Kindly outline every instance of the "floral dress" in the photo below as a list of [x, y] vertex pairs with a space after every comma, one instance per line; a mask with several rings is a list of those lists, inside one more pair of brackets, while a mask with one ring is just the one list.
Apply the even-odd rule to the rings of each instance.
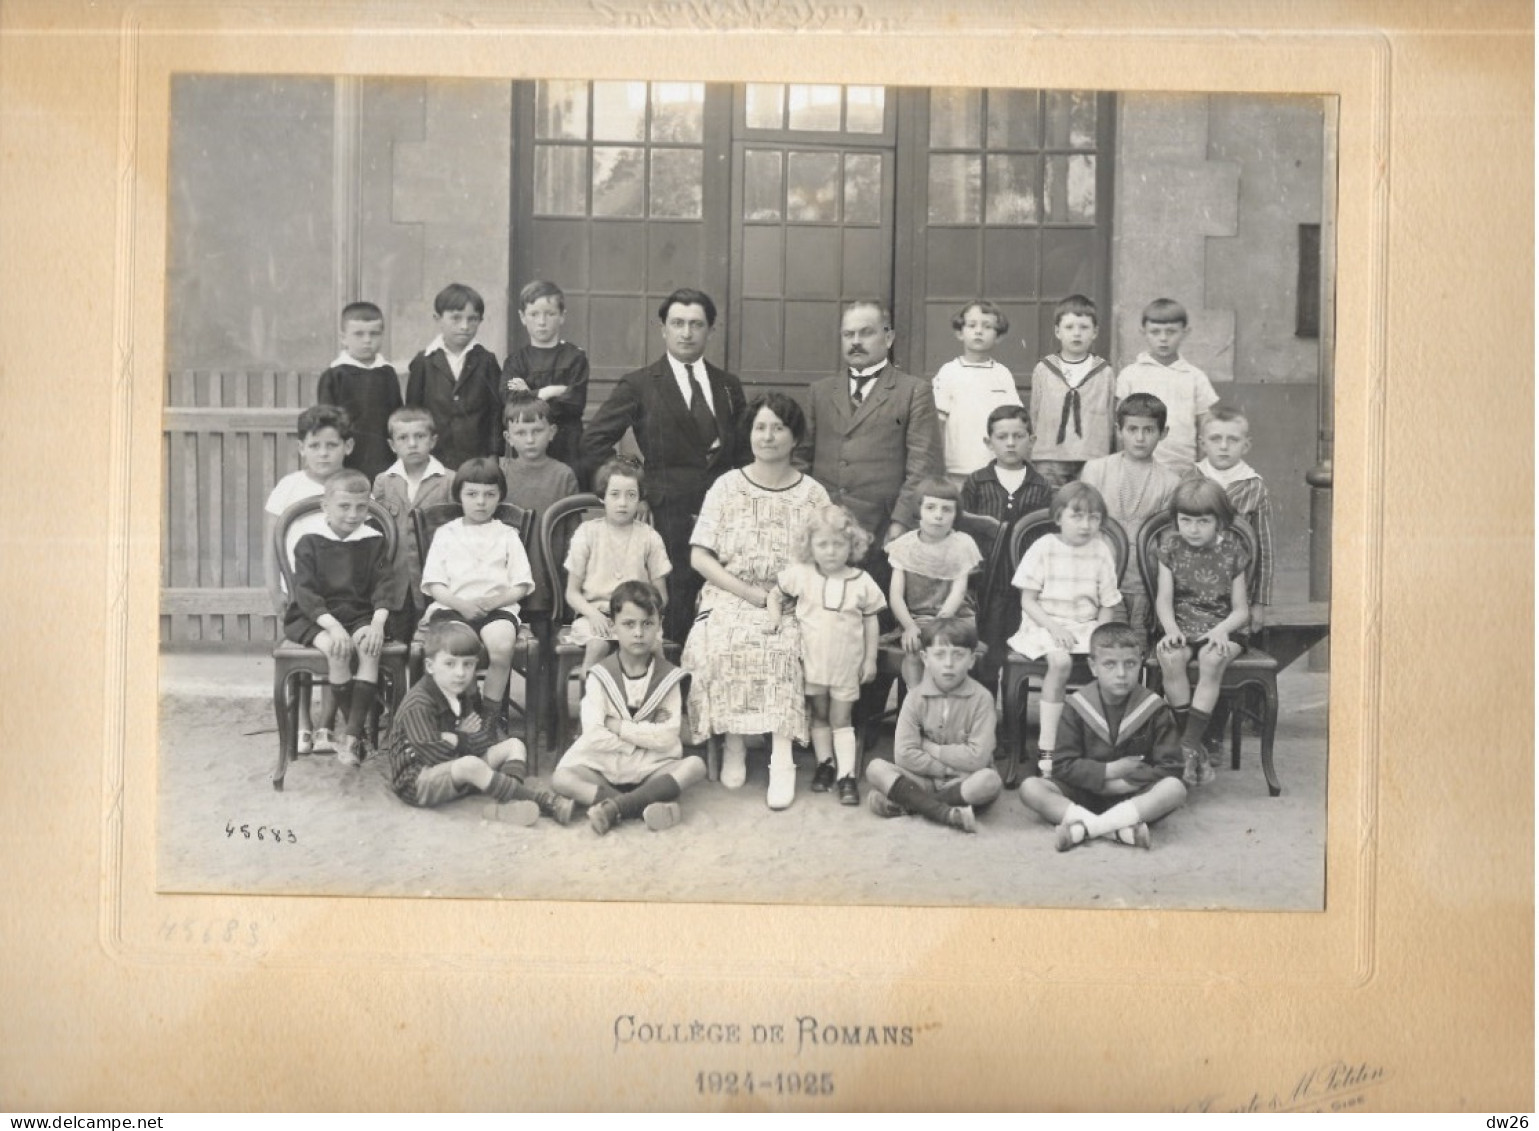
[[1247, 573], [1251, 558], [1239, 536], [1228, 530], [1221, 531], [1213, 543], [1201, 549], [1192, 547], [1175, 530], [1168, 530], [1162, 535], [1156, 551], [1159, 562], [1171, 570], [1173, 581], [1173, 609], [1177, 624], [1190, 643], [1198, 642], [1233, 612], [1232, 597], [1233, 578]]
[[[709, 735], [771, 733], [806, 742], [807, 734], [800, 626], [794, 617], [784, 617], [778, 632], [767, 632], [767, 611], [707, 581], [702, 589], [698, 613], [680, 660], [692, 676], [688, 707], [693, 742], [704, 742]], [[826, 490], [808, 475], [779, 490], [756, 485], [742, 469], [722, 475], [706, 494], [690, 543], [711, 551], [726, 570], [738, 579], [768, 590], [794, 557], [793, 550], [805, 524], [817, 510], [830, 504]]]

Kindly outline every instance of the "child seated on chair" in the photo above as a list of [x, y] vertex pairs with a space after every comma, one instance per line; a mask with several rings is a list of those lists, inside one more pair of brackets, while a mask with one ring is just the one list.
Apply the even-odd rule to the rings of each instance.
[[[1186, 761], [1185, 778], [1192, 785], [1207, 785], [1216, 775], [1202, 740], [1218, 698], [1223, 675], [1231, 662], [1246, 650], [1243, 632], [1250, 619], [1246, 587], [1251, 555], [1233, 528], [1234, 512], [1225, 490], [1210, 479], [1194, 476], [1180, 482], [1169, 504], [1173, 528], [1162, 533], [1156, 552], [1159, 564], [1155, 611], [1164, 634], [1157, 647], [1165, 694], [1183, 731], [1181, 743]], [[1200, 673], [1195, 691], [1189, 681], [1188, 666], [1195, 655]]]
[[933, 619], [956, 618], [975, 621], [976, 613], [968, 585], [969, 578], [983, 560], [974, 539], [955, 530], [961, 489], [947, 479], [926, 479], [915, 489], [920, 498], [917, 528], [898, 537], [886, 547], [891, 568], [890, 603], [899, 628], [888, 639], [899, 639], [905, 654], [901, 673], [906, 685], [913, 686], [922, 678], [924, 668], [918, 654], [922, 647], [922, 628]]
[[[271, 491], [265, 504], [262, 555], [264, 582], [274, 611], [281, 624], [290, 605], [274, 543], [276, 527], [288, 507], [303, 499], [322, 496], [325, 480], [344, 466], [344, 460], [353, 447], [350, 418], [343, 408], [323, 403], [301, 411], [297, 423], [301, 468], [282, 477]], [[299, 754], [334, 750], [329, 725], [313, 733], [309, 692], [300, 695], [297, 749]], [[304, 533], [324, 527], [324, 516], [317, 513], [303, 518], [290, 525], [284, 537], [288, 564], [292, 565], [295, 545]], [[328, 687], [322, 690], [321, 714], [329, 720], [335, 712]]]
[[645, 581], [627, 580], [616, 586], [609, 600], [618, 652], [593, 666], [587, 675], [581, 707], [582, 734], [563, 755], [551, 779], [554, 790], [587, 806], [590, 827], [601, 836], [625, 818], [641, 817], [650, 830], [659, 831], [677, 824], [682, 815], [677, 800], [684, 790], [706, 777], [705, 763], [697, 756], [684, 757], [680, 731], [684, 672], [656, 654], [661, 636], [662, 596]]
[[1039, 700], [1039, 747], [1044, 760], [1055, 745], [1074, 653], [1087, 653], [1091, 634], [1097, 625], [1111, 621], [1122, 601], [1113, 553], [1099, 533], [1107, 512], [1103, 498], [1093, 486], [1075, 480], [1057, 490], [1050, 511], [1059, 533], [1046, 533], [1028, 548], [1011, 583], [1021, 591], [1022, 628], [1008, 642], [1008, 647], [1032, 660], [1046, 656], [1047, 666]]
[[959, 618], [937, 618], [927, 623], [922, 632], [924, 678], [912, 686], [900, 709], [894, 737], [894, 763], [872, 760], [865, 773], [872, 790], [867, 805], [882, 818], [917, 813], [934, 823], [976, 833], [975, 809], [992, 803], [1002, 791], [1001, 777], [993, 767], [995, 744], [994, 694], [968, 676], [976, 658], [978, 637], [974, 621]]
[[504, 727], [504, 706], [519, 629], [519, 602], [534, 589], [530, 564], [517, 530], [496, 519], [496, 511], [505, 494], [505, 481], [495, 458], [481, 457], [465, 461], [455, 474], [451, 493], [463, 510], [463, 517], [447, 523], [434, 534], [423, 568], [422, 590], [432, 599], [424, 617], [427, 624], [451, 620], [463, 621], [476, 631], [487, 650], [489, 664], [481, 689], [495, 727]]
[[522, 785], [526, 769], [526, 750], [519, 738], [498, 739], [474, 683], [482, 642], [468, 625], [458, 621], [441, 621], [427, 627], [423, 639], [427, 679], [419, 680], [408, 692], [396, 714], [386, 743], [391, 788], [407, 805], [433, 807], [477, 791], [497, 802], [486, 810], [486, 817], [524, 826], [533, 825], [543, 813], [565, 826], [572, 819], [573, 803], [548, 791], [533, 791]]
[[1052, 776], [1027, 778], [1019, 790], [1023, 805], [1056, 827], [1058, 851], [1065, 851], [1099, 836], [1130, 846], [1152, 847], [1148, 825], [1180, 807], [1186, 800], [1179, 738], [1174, 718], [1164, 700], [1138, 683], [1145, 658], [1145, 634], [1123, 622], [1098, 625], [1089, 639], [1089, 667], [1096, 681], [1073, 694], [1052, 750]]
[[414, 511], [453, 501], [451, 496], [452, 474], [431, 453], [437, 441], [432, 414], [417, 405], [396, 409], [388, 418], [389, 446], [398, 459], [375, 478], [372, 495], [391, 514], [396, 526], [398, 542], [397, 566], [407, 584], [409, 623], [406, 630], [414, 632], [427, 604], [422, 591], [422, 563], [413, 528], [412, 515]]
[[[344, 765], [357, 766], [365, 753], [361, 736], [364, 722], [373, 706], [388, 619], [404, 601], [394, 561], [386, 551], [386, 538], [365, 522], [369, 512], [369, 480], [360, 471], [346, 469], [333, 474], [326, 480], [322, 500], [323, 525], [301, 536], [294, 550], [294, 588], [284, 621], [285, 638], [320, 650], [327, 656], [331, 711], [343, 721], [334, 741], [337, 757]], [[318, 723], [330, 731], [334, 719], [323, 712]]]
[[[650, 525], [638, 521], [644, 486], [644, 472], [639, 464], [625, 457], [615, 457], [604, 463], [594, 475], [593, 487], [603, 502], [603, 518], [582, 523], [573, 534], [564, 565], [568, 573], [565, 598], [575, 616], [568, 640], [585, 648], [580, 675], [585, 682], [590, 668], [609, 653], [614, 637], [612, 619], [606, 611], [618, 583], [635, 579], [650, 583], [666, 605], [666, 577], [673, 570], [662, 538]], [[661, 634], [656, 639], [656, 657], [663, 658]]]

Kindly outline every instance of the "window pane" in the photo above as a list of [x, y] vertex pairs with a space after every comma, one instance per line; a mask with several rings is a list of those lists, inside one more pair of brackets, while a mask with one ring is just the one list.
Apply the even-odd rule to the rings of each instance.
[[879, 224], [882, 218], [882, 154], [849, 154], [845, 156], [844, 215], [846, 223]]
[[990, 89], [988, 93], [987, 108], [987, 139], [990, 149], [1037, 149], [1039, 145], [1037, 92], [1031, 91]]
[[704, 86], [699, 83], [652, 83], [652, 98], [651, 141], [656, 142], [689, 143], [702, 141]]
[[952, 155], [931, 155], [929, 159], [929, 192], [928, 219], [931, 224], [961, 223], [977, 223], [980, 214], [981, 160], [977, 155], [956, 154]]
[[885, 88], [878, 86], [851, 86], [846, 88], [846, 131], [858, 133], [881, 133], [884, 126], [885, 100]]
[[938, 89], [931, 90], [930, 109], [930, 145], [935, 148], [961, 148], [978, 146], [980, 137], [980, 92], [973, 89]]
[[587, 133], [588, 84], [584, 81], [541, 81], [536, 84], [535, 135], [541, 139], [586, 139]]
[[745, 119], [748, 128], [778, 130], [783, 128], [784, 122], [783, 115], [785, 88], [784, 84], [748, 84], [746, 94]]
[[582, 216], [587, 214], [586, 190], [587, 186], [587, 152], [584, 147], [539, 145], [535, 150], [535, 188], [534, 213], [544, 215]]
[[778, 151], [746, 150], [744, 160], [744, 214], [747, 221], [777, 221], [781, 219], [781, 180], [782, 154]]
[[1057, 148], [1094, 148], [1096, 131], [1096, 101], [1094, 92], [1076, 91], [1051, 91], [1046, 93], [1046, 145]]
[[593, 216], [640, 217], [644, 215], [643, 187], [644, 150], [638, 147], [606, 147], [594, 146], [593, 151]]
[[594, 108], [593, 139], [599, 141], [643, 141], [647, 96], [647, 84], [640, 82], [594, 82], [593, 87], [593, 104]]
[[786, 212], [788, 220], [794, 222], [833, 222], [837, 220], [837, 212], [839, 185], [839, 155], [835, 153], [813, 152], [790, 152], [787, 160], [788, 178]]
[[702, 149], [671, 149], [655, 148], [651, 155], [650, 198], [650, 216], [655, 217], [681, 219], [699, 219], [702, 214]]
[[1095, 157], [1088, 155], [1049, 156], [1045, 163], [1044, 203], [1047, 222], [1056, 223], [1093, 223], [1095, 219]]
[[1037, 217], [1035, 178], [1037, 157], [1024, 155], [990, 155], [987, 159], [987, 222], [991, 224], [1010, 225], [1036, 223]]
[[834, 85], [819, 85], [791, 84], [788, 91], [789, 111], [789, 129], [798, 130], [839, 131], [840, 125], [841, 87]]

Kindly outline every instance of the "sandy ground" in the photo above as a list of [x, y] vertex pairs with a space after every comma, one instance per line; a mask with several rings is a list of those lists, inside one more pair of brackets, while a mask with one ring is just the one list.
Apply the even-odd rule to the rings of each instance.
[[[289, 767], [284, 791], [270, 787], [277, 738], [270, 702], [271, 660], [263, 656], [167, 655], [161, 663], [158, 882], [160, 890], [560, 899], [1025, 906], [1320, 909], [1324, 891], [1326, 674], [1306, 671], [1302, 662], [1283, 674], [1276, 763], [1285, 792], [1269, 797], [1252, 736], [1238, 773], [1225, 769], [1184, 808], [1154, 827], [1153, 852], [1104, 842], [1059, 855], [1051, 833], [1008, 792], [980, 815], [978, 835], [970, 836], [913, 818], [885, 820], [810, 791], [811, 755], [799, 754], [799, 791], [792, 808], [773, 814], [763, 805], [766, 768], [762, 751], [751, 753], [749, 784], [736, 793], [707, 781], [684, 795], [684, 823], [657, 834], [634, 822], [597, 838], [582, 820], [565, 829], [548, 820], [526, 829], [484, 819], [485, 802], [473, 797], [435, 810], [412, 810], [389, 793], [382, 757], [349, 770], [328, 755], [304, 757]], [[540, 768], [547, 775], [555, 757], [546, 754]]]

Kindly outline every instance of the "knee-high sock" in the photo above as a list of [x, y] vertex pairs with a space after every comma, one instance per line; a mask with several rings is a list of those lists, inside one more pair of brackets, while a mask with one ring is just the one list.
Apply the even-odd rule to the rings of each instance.
[[486, 793], [497, 801], [503, 803], [519, 800], [534, 800], [534, 794], [523, 786], [519, 781], [500, 772], [494, 770], [490, 781], [485, 790]]
[[833, 750], [837, 765], [837, 776], [841, 779], [855, 776], [858, 750], [856, 733], [853, 727], [843, 727], [832, 731]]
[[367, 716], [375, 703], [376, 682], [355, 679], [351, 685], [351, 700], [345, 726], [346, 733], [361, 736]]
[[900, 776], [888, 792], [889, 800], [909, 812], [916, 813], [935, 823], [948, 824], [951, 808], [946, 802], [909, 778]]
[[1089, 836], [1102, 836], [1115, 835], [1117, 830], [1138, 824], [1141, 819], [1136, 806], [1130, 801], [1123, 801], [1099, 815], [1091, 815], [1089, 820], [1083, 821]]
[[[345, 731], [350, 718], [350, 701], [352, 681], [341, 683], [329, 683], [331, 710], [330, 714], [323, 714], [324, 720], [320, 725], [328, 728]], [[323, 699], [323, 712], [326, 703]]]
[[826, 725], [813, 724], [811, 728], [811, 743], [817, 763], [822, 764], [828, 762], [834, 758], [834, 742], [832, 729]]
[[1058, 725], [1064, 706], [1062, 702], [1039, 701], [1040, 730], [1039, 735], [1039, 748], [1043, 754], [1051, 754], [1056, 744]]
[[1210, 714], [1192, 707], [1187, 715], [1182, 740], [1182, 746], [1200, 750], [1204, 749], [1203, 742], [1203, 737], [1210, 720]]
[[622, 818], [636, 818], [650, 803], [672, 801], [679, 797], [682, 791], [677, 781], [667, 773], [653, 776], [634, 789], [615, 798], [615, 804]]

